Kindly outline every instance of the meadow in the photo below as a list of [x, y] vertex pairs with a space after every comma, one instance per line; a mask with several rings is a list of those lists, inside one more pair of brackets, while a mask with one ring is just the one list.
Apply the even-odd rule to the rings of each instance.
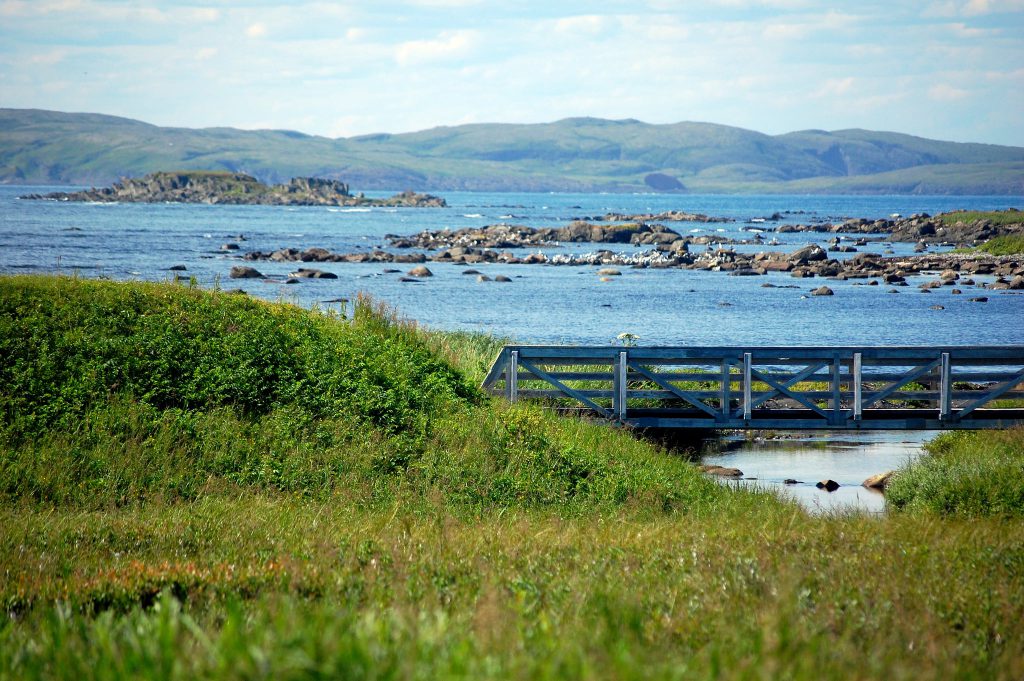
[[476, 386], [501, 342], [481, 335], [424, 331], [364, 299], [349, 318], [181, 284], [118, 283], [55, 277], [0, 278], [0, 596], [0, 678], [815, 678], [1020, 678], [1024, 673], [1024, 431], [944, 435], [931, 444], [931, 455], [896, 476], [887, 515], [810, 515], [794, 503], [764, 492], [730, 488], [702, 475], [687, 456], [618, 430], [486, 396]]

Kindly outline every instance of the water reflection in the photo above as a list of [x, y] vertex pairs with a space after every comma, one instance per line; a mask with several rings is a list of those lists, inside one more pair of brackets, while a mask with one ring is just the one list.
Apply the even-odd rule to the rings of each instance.
[[[701, 458], [703, 463], [740, 469], [745, 477], [740, 480], [726, 480], [723, 484], [754, 485], [788, 496], [813, 512], [857, 510], [872, 513], [885, 512], [885, 500], [881, 493], [862, 486], [862, 482], [872, 475], [899, 468], [922, 454], [923, 444], [935, 436], [935, 432], [919, 431], [873, 431], [869, 432], [821, 432], [782, 435], [783, 439], [751, 437], [741, 434], [711, 442]], [[833, 479], [841, 485], [836, 491], [829, 493], [816, 487], [817, 481]], [[798, 484], [785, 484], [786, 479], [797, 479]]]

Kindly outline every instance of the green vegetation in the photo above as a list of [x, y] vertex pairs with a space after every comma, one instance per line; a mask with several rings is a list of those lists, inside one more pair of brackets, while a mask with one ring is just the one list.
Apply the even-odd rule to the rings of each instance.
[[896, 508], [918, 510], [950, 515], [975, 516], [993, 515], [1019, 518], [1024, 517], [1024, 428], [1006, 431], [981, 433], [962, 431], [944, 434], [932, 441], [927, 448], [930, 455], [910, 465], [896, 476], [887, 491], [887, 498]]
[[980, 250], [996, 256], [1021, 254], [1024, 253], [1024, 234], [1015, 234], [1011, 235], [1004, 235], [996, 237], [983, 244], [979, 248]]
[[958, 223], [970, 223], [983, 220], [995, 225], [1002, 226], [1020, 224], [1024, 224], [1024, 215], [1019, 210], [1011, 208], [1005, 211], [956, 211], [940, 215], [944, 225], [954, 225]]
[[112, 116], [0, 109], [0, 178], [1, 182], [108, 184], [123, 176], [135, 177], [166, 168], [245, 171], [270, 184], [298, 176], [340, 177], [356, 188], [381, 189], [536, 191], [651, 191], [644, 178], [655, 173], [679, 180], [690, 192], [833, 193], [945, 193], [1019, 195], [1024, 187], [1024, 148], [943, 142], [899, 134], [859, 130], [805, 131], [773, 136], [729, 126], [688, 122], [657, 126], [634, 120], [568, 119], [537, 125], [483, 124], [438, 128], [412, 133], [331, 139], [287, 131], [244, 131], [226, 128], [197, 130], [158, 127]]
[[[813, 516], [772, 495], [729, 488], [702, 477], [688, 461], [620, 431], [489, 398], [474, 388], [499, 343], [485, 336], [426, 333], [361, 300], [352, 320], [173, 284], [108, 283], [61, 278], [0, 278], [0, 605], [0, 678], [621, 678], [1021, 678], [1024, 667], [1024, 525], [991, 508], [909, 509], [889, 517]], [[1024, 434], [999, 434], [1007, 456], [1024, 452]]]

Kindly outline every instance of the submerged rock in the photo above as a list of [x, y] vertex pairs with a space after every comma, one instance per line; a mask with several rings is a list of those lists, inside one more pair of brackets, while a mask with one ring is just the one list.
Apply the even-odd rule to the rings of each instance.
[[816, 483], [816, 488], [823, 489], [829, 492], [833, 492], [841, 486], [835, 481], [830, 479], [826, 479]]
[[724, 477], [730, 477], [739, 478], [743, 476], [743, 472], [737, 468], [725, 467], [717, 465], [701, 465], [700, 470], [705, 473], [712, 475]]
[[289, 275], [289, 277], [296, 278], [307, 278], [330, 279], [337, 279], [338, 277], [335, 273], [323, 271], [324, 270], [314, 269], [300, 268]]
[[255, 268], [247, 266], [234, 266], [230, 269], [229, 277], [233, 279], [258, 278], [262, 278], [265, 276]]
[[896, 472], [891, 470], [886, 472], [870, 476], [862, 484], [863, 487], [873, 489], [884, 490]]

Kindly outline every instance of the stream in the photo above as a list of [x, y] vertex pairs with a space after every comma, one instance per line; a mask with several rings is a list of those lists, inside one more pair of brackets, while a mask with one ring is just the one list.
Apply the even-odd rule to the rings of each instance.
[[[859, 511], [869, 513], [884, 513], [886, 505], [883, 493], [862, 486], [862, 482], [872, 475], [898, 469], [923, 454], [923, 445], [938, 434], [931, 431], [861, 431], [857, 432], [829, 432], [797, 433], [778, 438], [748, 437], [742, 434], [732, 435], [708, 442], [700, 463], [740, 469], [743, 473], [743, 479], [722, 478], [722, 484], [768, 489], [795, 500], [810, 511], [817, 513]], [[832, 493], [816, 488], [816, 483], [831, 478], [841, 486]], [[798, 484], [784, 484], [787, 479], [797, 479]]]

